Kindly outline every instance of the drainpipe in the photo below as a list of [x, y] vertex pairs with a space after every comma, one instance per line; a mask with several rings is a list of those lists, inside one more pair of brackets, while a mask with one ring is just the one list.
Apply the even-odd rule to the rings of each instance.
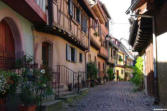
[[88, 50], [85, 51], [85, 66], [86, 78], [87, 80], [87, 53], [90, 52], [90, 27], [91, 29], [90, 23], [91, 23], [89, 18], [89, 22], [88, 20], [89, 24], [88, 29]]
[[152, 20], [153, 32], [153, 48], [154, 62], [154, 85], [155, 95], [155, 99], [154, 103], [157, 104], [159, 103], [159, 99], [158, 88], [158, 76], [157, 61], [157, 40], [155, 26], [156, 21], [155, 16], [152, 16]]

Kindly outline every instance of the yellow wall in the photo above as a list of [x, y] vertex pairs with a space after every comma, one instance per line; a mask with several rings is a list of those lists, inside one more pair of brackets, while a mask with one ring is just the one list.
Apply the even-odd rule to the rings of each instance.
[[[115, 67], [115, 81], [117, 77], [117, 71], [119, 71], [119, 73], [118, 73], [120, 78], [124, 79], [125, 77], [125, 68], [119, 67]], [[121, 72], [123, 69], [123, 73]]]
[[[118, 65], [124, 65], [125, 57], [123, 53], [121, 52], [117, 52], [118, 55], [117, 62]], [[121, 56], [123, 61], [119, 61], [119, 56]]]
[[[34, 31], [35, 39], [35, 61], [39, 63], [40, 64], [42, 64], [42, 42], [50, 42], [48, 43], [52, 44], [52, 51], [54, 52], [50, 54], [53, 55], [52, 60], [52, 66], [53, 70], [56, 65], [64, 65], [69, 68], [76, 72], [81, 71], [85, 72], [85, 52], [81, 50], [77, 47], [73, 45], [67, 41], [58, 36], [45, 33]], [[73, 62], [66, 61], [66, 44], [70, 44], [68, 45], [72, 46], [77, 49], [77, 62], [75, 63], [71, 63]], [[82, 53], [83, 56], [82, 63], [79, 62], [79, 53]]]
[[[96, 62], [97, 62], [97, 54], [98, 54], [98, 50], [97, 50], [93, 47], [91, 45], [89, 53], [87, 54], [87, 62], [95, 62], [95, 57], [96, 57]], [[91, 55], [91, 56], [90, 55]], [[90, 56], [90, 57], [89, 56]], [[90, 58], [91, 57], [91, 58]], [[90, 59], [90, 60], [89, 60]]]

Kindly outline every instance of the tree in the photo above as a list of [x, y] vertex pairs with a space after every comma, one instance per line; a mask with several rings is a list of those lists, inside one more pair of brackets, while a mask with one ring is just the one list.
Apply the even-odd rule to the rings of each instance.
[[114, 76], [114, 72], [112, 68], [109, 68], [107, 71], [107, 72], [109, 79], [109, 80], [113, 80], [115, 77]]
[[136, 61], [136, 63], [134, 67], [133, 68], [133, 76], [131, 80], [137, 87], [141, 89], [143, 84], [143, 78], [144, 80], [143, 75], [143, 58], [142, 57], [138, 57]]
[[94, 80], [97, 79], [97, 75], [98, 71], [96, 64], [93, 62], [91, 62], [87, 64], [87, 71], [88, 77], [87, 75], [88, 79]]

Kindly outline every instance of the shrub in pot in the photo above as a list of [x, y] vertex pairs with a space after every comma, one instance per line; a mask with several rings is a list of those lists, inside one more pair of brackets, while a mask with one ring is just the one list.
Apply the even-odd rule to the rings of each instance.
[[[30, 67], [28, 67], [32, 65], [26, 65], [25, 64], [24, 71], [22, 73], [20, 85], [21, 93], [19, 95], [20, 98], [22, 103], [19, 107], [19, 110], [22, 111], [36, 111], [37, 106], [40, 106], [43, 99], [52, 94], [52, 88], [50, 87], [51, 85], [50, 79], [51, 77], [49, 71], [48, 71], [45, 69], [39, 69]], [[28, 64], [30, 62], [26, 63]], [[42, 107], [38, 107], [40, 108]]]
[[0, 111], [5, 111], [6, 109], [5, 105], [6, 103], [6, 99], [9, 94], [13, 95], [15, 94], [19, 79], [20, 76], [17, 74], [13, 72], [7, 71], [0, 71]]

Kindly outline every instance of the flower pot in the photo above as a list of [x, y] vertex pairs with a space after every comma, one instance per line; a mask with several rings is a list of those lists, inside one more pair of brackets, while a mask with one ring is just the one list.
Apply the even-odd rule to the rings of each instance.
[[0, 111], [6, 111], [6, 108], [5, 101], [6, 103], [5, 99], [0, 99]]
[[37, 106], [35, 105], [28, 106], [20, 105], [19, 107], [19, 111], [36, 111]]

